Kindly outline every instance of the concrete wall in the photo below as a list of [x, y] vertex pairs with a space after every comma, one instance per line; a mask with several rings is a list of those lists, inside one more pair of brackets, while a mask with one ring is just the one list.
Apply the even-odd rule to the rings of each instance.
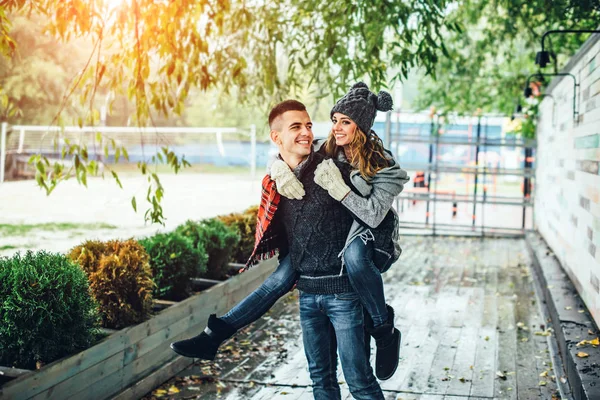
[[[599, 171], [600, 153], [600, 35], [595, 35], [587, 41], [561, 72], [572, 73], [580, 85], [576, 90], [578, 116], [577, 121], [573, 120], [573, 80], [569, 77], [553, 80], [544, 93], [553, 95], [554, 99], [546, 97], [540, 107], [540, 117], [537, 134], [538, 142], [535, 200], [535, 221], [537, 228], [556, 255], [591, 312], [597, 324], [600, 325], [600, 179]], [[552, 72], [549, 65], [544, 72]]]

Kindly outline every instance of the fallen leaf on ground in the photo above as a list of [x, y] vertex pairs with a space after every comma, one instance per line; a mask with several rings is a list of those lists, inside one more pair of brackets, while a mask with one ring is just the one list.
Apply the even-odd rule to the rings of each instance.
[[158, 397], [161, 397], [167, 394], [168, 392], [166, 390], [160, 389], [158, 389], [154, 391], [153, 394], [154, 395]]
[[503, 380], [507, 380], [507, 378], [505, 374], [500, 371], [497, 371], [496, 373], [497, 377]]
[[590, 355], [584, 352], [579, 352], [575, 355], [577, 355], [577, 357], [584, 358], [588, 357]]
[[542, 336], [551, 336], [551, 332], [550, 330], [547, 330], [543, 331], [539, 331], [534, 333], [535, 335]]
[[585, 346], [585, 345], [600, 346], [600, 338], [595, 338], [597, 339], [589, 340], [583, 340], [576, 344], [577, 347]]
[[545, 371], [543, 372], [538, 376], [543, 377], [547, 377], [548, 375], [548, 371]]
[[540, 381], [539, 384], [539, 386], [546, 386], [547, 384], [547, 382], [545, 381]]
[[571, 306], [567, 306], [566, 305], [565, 310], [570, 310], [573, 308]]
[[168, 390], [168, 393], [171, 394], [175, 394], [180, 392], [180, 391], [176, 386], [172, 385]]

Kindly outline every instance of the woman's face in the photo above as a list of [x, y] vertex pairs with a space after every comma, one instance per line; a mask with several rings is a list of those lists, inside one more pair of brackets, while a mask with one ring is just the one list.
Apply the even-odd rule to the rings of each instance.
[[337, 146], [346, 146], [350, 144], [354, 139], [356, 133], [357, 127], [356, 123], [347, 116], [343, 114], [335, 112], [332, 117], [332, 124], [333, 122], [332, 132], [335, 138]]

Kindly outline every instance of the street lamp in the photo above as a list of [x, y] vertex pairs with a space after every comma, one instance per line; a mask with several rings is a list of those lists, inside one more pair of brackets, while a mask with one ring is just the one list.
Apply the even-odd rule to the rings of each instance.
[[536, 58], [535, 63], [541, 67], [539, 68], [545, 68], [550, 61], [550, 53], [545, 50], [544, 41], [546, 37], [550, 34], [558, 33], [562, 34], [569, 33], [600, 33], [600, 30], [551, 30], [544, 33], [541, 39], [541, 51], [536, 53]]
[[569, 73], [536, 73], [532, 74], [527, 78], [526, 83], [524, 90], [524, 94], [525, 98], [529, 98], [532, 94], [532, 89], [529, 87], [531, 78], [536, 77], [540, 77], [543, 79], [544, 76], [568, 76], [572, 78], [574, 83], [573, 102], [573, 117], [575, 121], [577, 120], [578, 112], [576, 108], [576, 92], [579, 85], [576, 80], [576, 78], [573, 74]]

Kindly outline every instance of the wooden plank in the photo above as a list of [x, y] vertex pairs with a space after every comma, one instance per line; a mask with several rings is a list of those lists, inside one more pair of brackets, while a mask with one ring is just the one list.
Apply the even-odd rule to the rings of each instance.
[[477, 342], [477, 346], [475, 362], [473, 370], [471, 390], [470, 395], [472, 396], [493, 397], [494, 393], [494, 381], [496, 377], [496, 359], [497, 339], [496, 326], [492, 327], [482, 327], [479, 332], [479, 336]]
[[428, 390], [428, 383], [431, 373], [432, 365], [440, 343], [443, 330], [441, 327], [432, 327], [425, 336], [424, 340], [420, 346], [417, 356], [410, 361], [411, 369], [406, 379], [401, 386], [402, 390], [422, 393]]
[[126, 365], [156, 348], [165, 344], [173, 341], [173, 338], [187, 335], [192, 336], [199, 332], [198, 315], [190, 315], [161, 330], [147, 337], [128, 347], [125, 351], [127, 355], [124, 361], [124, 365]]
[[502, 296], [499, 300], [498, 336], [497, 369], [503, 376], [497, 376], [495, 387], [494, 396], [509, 400], [517, 400], [516, 366], [517, 352], [517, 344], [516, 323], [514, 317], [514, 303], [512, 298]]
[[517, 351], [518, 357], [516, 362], [517, 370], [517, 382], [518, 398], [529, 398], [533, 399], [542, 397], [538, 385], [540, 380], [538, 375], [535, 356], [535, 345], [532, 340], [532, 334], [530, 302], [530, 298], [526, 290], [526, 286], [521, 277], [513, 276], [513, 281], [514, 285], [517, 289], [517, 299], [515, 307], [515, 318], [518, 327], [517, 334]]
[[125, 343], [125, 336], [122, 330], [104, 339], [98, 344], [75, 355], [66, 357], [56, 361], [31, 374], [28, 374], [7, 383], [0, 390], [0, 399], [4, 398], [13, 400], [28, 399], [57, 384], [76, 375], [82, 371], [103, 361], [109, 358], [115, 354], [123, 351]]
[[83, 384], [81, 386], [80, 391], [68, 397], [60, 399], [61, 400], [104, 400], [121, 391], [123, 388], [122, 384], [116, 384], [123, 381], [123, 369], [119, 369], [102, 379], [91, 386]]
[[[452, 395], [457, 396], [470, 394], [473, 372], [473, 368], [475, 361], [476, 348], [479, 329], [476, 328], [466, 327], [461, 329], [460, 335], [453, 364], [448, 375], [452, 377], [448, 383], [446, 395]], [[463, 378], [462, 382], [459, 378]]]
[[157, 386], [186, 368], [193, 363], [194, 360], [186, 357], [177, 356], [176, 358], [162, 367], [126, 389], [113, 398], [113, 400], [126, 400], [139, 398], [151, 391]]
[[438, 348], [436, 352], [428, 378], [427, 393], [443, 395], [446, 393], [449, 381], [448, 375], [453, 364], [457, 350], [457, 344], [460, 339], [461, 328], [447, 327], [443, 334]]
[[[107, 376], [112, 375], [117, 371], [121, 369], [123, 364], [123, 351], [114, 355], [108, 359], [89, 368], [76, 375], [71, 379], [65, 380], [33, 397], [32, 400], [55, 399], [62, 399], [67, 398], [80, 391], [83, 383], [87, 386], [92, 386]], [[115, 388], [120, 388], [122, 384], [121, 375], [115, 375], [112, 384]]]
[[[275, 387], [265, 387], [261, 389], [258, 393], [252, 396], [252, 400], [268, 400], [281, 399], [294, 400], [312, 398], [312, 389], [309, 395], [307, 388], [296, 388], [280, 386]], [[240, 394], [233, 394], [227, 397], [227, 399], [236, 400], [234, 399], [239, 399], [242, 397], [234, 397]]]

